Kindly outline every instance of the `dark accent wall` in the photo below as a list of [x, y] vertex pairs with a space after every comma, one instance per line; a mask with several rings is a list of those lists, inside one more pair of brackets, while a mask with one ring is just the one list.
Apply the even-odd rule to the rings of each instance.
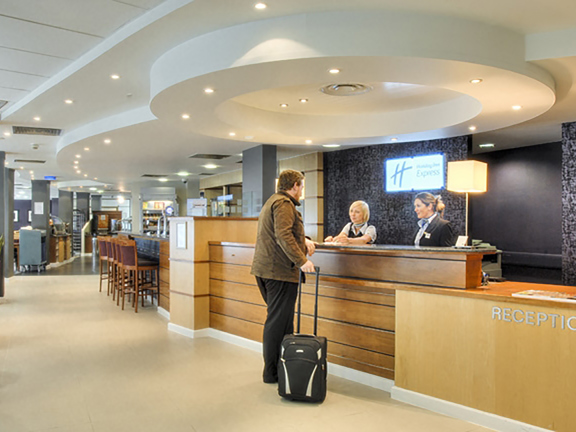
[[[384, 164], [386, 159], [440, 153], [444, 153], [446, 162], [460, 160], [466, 160], [470, 141], [470, 136], [399, 144], [384, 144], [324, 153], [324, 203], [324, 217], [325, 235], [336, 235], [349, 220], [348, 210], [351, 203], [357, 200], [364, 200], [370, 205], [370, 223], [377, 228], [377, 244], [411, 244], [417, 229], [417, 219], [413, 207], [413, 199], [417, 192], [386, 193], [384, 189]], [[463, 235], [465, 230], [465, 198], [463, 194], [454, 193], [443, 190], [429, 191], [435, 194], [440, 193], [446, 205], [444, 218], [451, 221], [456, 234]]]
[[19, 220], [14, 222], [14, 230], [18, 230], [23, 227], [29, 226], [32, 224], [28, 220], [28, 213], [31, 209], [31, 200], [14, 200], [14, 210], [18, 210], [19, 214]]
[[576, 122], [566, 123], [562, 125], [562, 232], [562, 279], [564, 284], [571, 285], [576, 285]]
[[261, 210], [262, 206], [275, 191], [275, 180], [277, 172], [277, 150], [276, 146], [270, 145], [261, 145], [243, 151], [242, 176], [242, 191], [243, 201], [242, 215], [245, 217], [257, 217]]
[[[488, 191], [482, 194], [470, 194], [470, 232], [474, 238], [478, 238], [493, 244], [503, 251], [524, 254], [561, 254], [562, 236], [561, 228], [562, 222], [561, 202], [562, 190], [562, 178], [561, 174], [562, 148], [561, 143], [545, 144], [475, 155], [474, 159], [488, 163]], [[521, 255], [516, 259], [521, 260]]]

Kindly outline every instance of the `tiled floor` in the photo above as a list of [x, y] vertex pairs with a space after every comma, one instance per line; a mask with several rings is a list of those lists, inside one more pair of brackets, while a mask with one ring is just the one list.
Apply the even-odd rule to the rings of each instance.
[[0, 299], [0, 432], [129, 432], [306, 431], [477, 432], [489, 430], [478, 426], [425, 411], [390, 399], [387, 393], [335, 377], [329, 376], [329, 391], [326, 401], [320, 405], [287, 402], [278, 397], [275, 386], [261, 383], [261, 357], [258, 353], [210, 338], [190, 339], [167, 331], [167, 322], [150, 306], [135, 314], [132, 309], [121, 311], [105, 294], [97, 291], [98, 276], [90, 275], [53, 276], [45, 274], [39, 277], [16, 276], [7, 282], [5, 299]]

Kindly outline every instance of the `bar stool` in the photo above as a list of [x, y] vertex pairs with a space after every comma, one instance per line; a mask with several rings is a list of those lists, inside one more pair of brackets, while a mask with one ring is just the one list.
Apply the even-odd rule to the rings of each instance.
[[[138, 313], [138, 299], [141, 295], [142, 306], [144, 306], [144, 299], [146, 291], [150, 294], [152, 304], [154, 293], [159, 301], [159, 263], [138, 257], [137, 252], [136, 242], [132, 240], [121, 243], [120, 247], [122, 258], [122, 273], [126, 272], [125, 278], [126, 282], [122, 287], [122, 309], [124, 309], [125, 296], [128, 294], [134, 294], [133, 304], [135, 308], [135, 312]], [[146, 272], [150, 272], [150, 281], [146, 282]]]
[[[100, 275], [99, 284], [99, 292], [102, 292], [102, 284], [103, 280], [109, 280], [108, 250], [109, 238], [104, 236], [98, 236], [97, 238], [99, 249], [99, 277]], [[110, 292], [108, 288], [107, 293], [109, 296]], [[104, 266], [107, 269], [104, 272]]]

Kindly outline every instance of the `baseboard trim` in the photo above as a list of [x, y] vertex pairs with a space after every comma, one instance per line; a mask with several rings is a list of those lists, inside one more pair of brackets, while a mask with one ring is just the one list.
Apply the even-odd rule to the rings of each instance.
[[158, 306], [157, 311], [160, 315], [169, 321], [170, 319], [170, 312], [169, 312], [163, 308]]
[[195, 330], [191, 329], [171, 323], [168, 323], [168, 330], [186, 337], [194, 339], [194, 338], [207, 337], [208, 335], [208, 329]]
[[550, 430], [546, 429], [490, 413], [429, 396], [419, 393], [393, 386], [391, 390], [391, 397], [396, 400], [428, 410], [434, 412], [475, 424], [501, 432], [553, 432]]

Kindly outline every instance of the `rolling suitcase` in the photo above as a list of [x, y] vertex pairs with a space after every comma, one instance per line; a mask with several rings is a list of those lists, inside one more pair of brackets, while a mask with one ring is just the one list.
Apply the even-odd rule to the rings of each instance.
[[302, 272], [300, 272], [298, 294], [297, 330], [295, 334], [287, 335], [283, 338], [278, 369], [278, 394], [286, 399], [311, 402], [323, 402], [326, 396], [327, 364], [327, 338], [317, 336], [319, 267], [315, 267], [316, 273], [315, 305], [314, 310], [314, 335], [300, 334], [302, 285]]

